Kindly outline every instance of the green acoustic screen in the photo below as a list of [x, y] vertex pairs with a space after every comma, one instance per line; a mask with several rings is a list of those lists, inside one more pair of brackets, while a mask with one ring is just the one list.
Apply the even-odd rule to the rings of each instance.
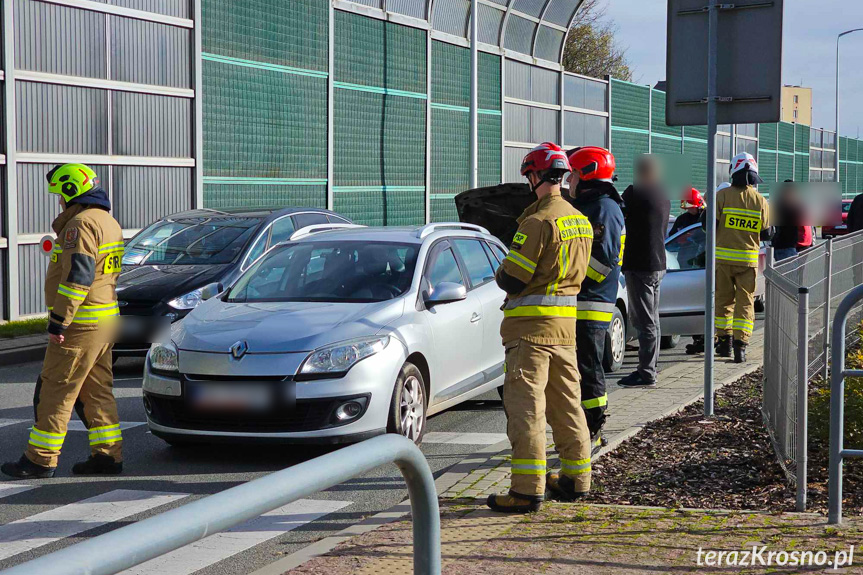
[[501, 57], [494, 55], [480, 52], [478, 62], [478, 80], [479, 84], [478, 93], [478, 108], [488, 110], [501, 110]]
[[327, 120], [327, 80], [323, 78], [206, 61], [203, 61], [203, 106], [204, 168], [206, 176], [232, 176], [282, 178], [326, 178]]
[[777, 158], [778, 170], [778, 176], [777, 181], [782, 182], [786, 180], [794, 180], [793, 166], [794, 156], [787, 154], [779, 154]]
[[438, 41], [432, 41], [432, 102], [440, 104], [465, 107], [470, 106], [470, 55], [467, 49]]
[[666, 107], [666, 96], [665, 92], [657, 90], [653, 90], [651, 103], [652, 115], [652, 124], [651, 129], [653, 132], [675, 137], [680, 138], [682, 134], [682, 130], [680, 126], [669, 126], [665, 123]]
[[778, 124], [774, 123], [769, 124], [763, 124], [759, 125], [758, 133], [759, 143], [759, 148], [770, 150], [777, 150]]
[[269, 181], [258, 184], [234, 183], [204, 183], [204, 202], [207, 207], [215, 209], [233, 207], [286, 207], [290, 206], [326, 208], [326, 188], [325, 184], [312, 185], [284, 184]]
[[206, 53], [212, 53], [241, 59], [289, 66], [309, 70], [326, 71], [328, 64], [328, 3], [321, 0], [202, 0], [202, 50]]
[[336, 11], [335, 81], [341, 82], [418, 93], [426, 93], [426, 33], [421, 30], [345, 12]]
[[431, 221], [458, 221], [453, 199], [454, 195], [469, 189], [469, 115], [462, 112], [443, 109], [432, 109], [431, 158]]
[[633, 182], [634, 166], [636, 158], [640, 155], [648, 153], [649, 149], [649, 135], [622, 131], [614, 131], [612, 137], [611, 153], [615, 156], [618, 181], [616, 185], [621, 191]]
[[501, 182], [502, 174], [501, 166], [502, 156], [501, 138], [502, 116], [482, 114], [478, 115], [478, 146], [479, 150], [478, 161], [478, 177], [480, 186], [489, 186], [496, 185]]
[[334, 209], [362, 224], [377, 225], [406, 225], [422, 223], [425, 219], [426, 147], [426, 32], [346, 12], [336, 12], [336, 31], [334, 111]]
[[618, 127], [643, 130], [649, 130], [650, 89], [645, 86], [639, 86], [624, 82], [613, 80], [611, 102], [612, 110], [611, 121], [613, 127]]
[[[692, 186], [704, 192], [708, 189], [708, 172], [707, 149], [708, 147], [706, 142], [686, 141], [684, 155], [691, 168], [691, 172]], [[688, 126], [685, 132], [689, 133], [690, 129]]]

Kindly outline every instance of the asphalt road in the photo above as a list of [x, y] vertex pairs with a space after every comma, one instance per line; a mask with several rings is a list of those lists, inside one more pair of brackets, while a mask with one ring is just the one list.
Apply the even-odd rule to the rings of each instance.
[[[22, 482], [35, 488], [19, 491], [20, 482], [0, 481], [0, 570], [66, 546], [326, 453], [330, 448], [279, 446], [258, 447], [202, 446], [174, 448], [148, 433], [141, 398], [142, 361], [124, 360], [115, 368], [115, 392], [124, 429], [124, 476], [74, 478], [69, 471], [73, 463], [88, 457], [87, 436], [83, 429], [69, 431], [55, 479]], [[160, 564], [146, 564], [130, 573], [153, 575], [238, 575], [250, 573], [290, 553], [402, 501], [407, 495], [400, 473], [394, 465], [381, 468], [311, 497], [309, 501], [248, 525], [208, 545], [193, 549], [185, 548]], [[421, 446], [436, 477], [466, 457], [504, 437], [505, 417], [496, 391], [475, 400], [466, 402], [428, 420], [428, 440]], [[25, 447], [32, 422], [32, 392], [41, 365], [35, 363], [0, 369], [0, 461], [17, 460]], [[615, 380], [633, 370], [635, 354], [629, 351], [624, 369], [610, 377], [610, 405], [614, 404]], [[676, 350], [662, 351], [661, 367], [681, 361], [685, 339]], [[470, 433], [452, 444], [452, 436], [439, 433]]]

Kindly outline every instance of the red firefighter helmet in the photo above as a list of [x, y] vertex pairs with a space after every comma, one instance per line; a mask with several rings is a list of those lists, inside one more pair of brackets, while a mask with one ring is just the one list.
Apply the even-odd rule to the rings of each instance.
[[681, 203], [681, 209], [698, 208], [702, 208], [706, 205], [700, 192], [696, 188], [691, 188], [688, 190], [684, 191]]
[[586, 146], [577, 148], [571, 151], [568, 159], [572, 170], [578, 175], [580, 180], [587, 180], [612, 181], [616, 165], [614, 156], [605, 148], [593, 146]]
[[530, 151], [524, 158], [521, 167], [520, 172], [522, 176], [526, 176], [529, 172], [559, 171], [561, 176], [566, 172], [570, 172], [570, 166], [565, 153], [558, 145], [550, 142], [545, 142]]

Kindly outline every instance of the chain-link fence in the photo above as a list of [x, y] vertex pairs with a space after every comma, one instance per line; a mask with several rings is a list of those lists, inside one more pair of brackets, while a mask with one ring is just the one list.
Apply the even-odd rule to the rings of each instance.
[[[863, 231], [834, 240], [826, 241], [800, 253], [795, 257], [773, 264], [771, 254], [765, 272], [764, 371], [762, 413], [780, 463], [790, 480], [797, 485], [797, 508], [805, 510], [807, 451], [807, 393], [809, 381], [817, 377], [827, 378], [829, 350], [829, 330], [833, 313], [846, 294], [856, 286], [863, 284]], [[853, 325], [863, 317], [863, 303], [848, 315]], [[859, 337], [857, 329], [850, 329], [845, 344], [853, 345]]]

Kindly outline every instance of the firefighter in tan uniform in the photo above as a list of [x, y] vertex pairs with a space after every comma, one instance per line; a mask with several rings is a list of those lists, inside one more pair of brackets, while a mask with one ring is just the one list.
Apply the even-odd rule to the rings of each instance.
[[[580, 380], [575, 353], [577, 298], [590, 258], [593, 235], [591, 223], [561, 196], [560, 182], [570, 169], [566, 154], [556, 144], [544, 143], [525, 156], [521, 169], [539, 199], [522, 213], [509, 253], [496, 273], [496, 282], [507, 294], [501, 331], [505, 352], [504, 404], [507, 416], [507, 433], [512, 445], [512, 487], [507, 495], [490, 495], [486, 504], [495, 511], [524, 513], [539, 510], [548, 486], [553, 498], [573, 501], [589, 492], [591, 477], [589, 432], [581, 403]], [[546, 473], [546, 417], [552, 428], [555, 443], [560, 456], [562, 474]]]
[[717, 231], [716, 236], [716, 331], [717, 337], [716, 352], [719, 357], [732, 357], [732, 331], [734, 360], [738, 364], [746, 361], [746, 348], [755, 322], [754, 299], [761, 241], [770, 239], [769, 205], [767, 201], [757, 190], [755, 186], [762, 183], [754, 157], [747, 153], [741, 153], [731, 161], [731, 186], [718, 190], [716, 197]]
[[73, 406], [78, 399], [83, 404], [84, 422], [89, 431], [90, 457], [72, 467], [74, 474], [116, 474], [122, 472], [121, 435], [116, 405], [112, 390], [112, 343], [116, 317], [119, 313], [115, 287], [121, 266], [123, 239], [120, 225], [109, 213], [110, 205], [107, 195], [98, 185], [98, 178], [90, 168], [81, 164], [67, 164], [53, 168], [48, 174], [49, 192], [60, 195], [61, 213], [52, 224], [58, 239], [48, 267], [45, 288], [45, 297], [49, 312], [49, 342], [41, 375], [42, 382], [36, 403], [36, 420], [31, 430], [26, 452], [18, 462], [9, 462], [2, 465], [1, 472], [16, 478], [48, 478], [54, 475]]

